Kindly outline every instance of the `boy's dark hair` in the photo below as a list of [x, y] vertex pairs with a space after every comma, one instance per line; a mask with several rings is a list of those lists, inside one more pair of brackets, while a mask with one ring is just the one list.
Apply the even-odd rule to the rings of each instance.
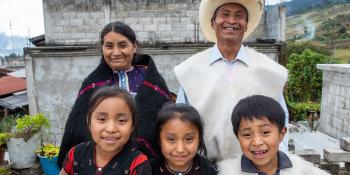
[[91, 122], [91, 116], [93, 112], [100, 103], [104, 100], [108, 98], [115, 97], [122, 99], [127, 105], [129, 108], [132, 114], [132, 125], [134, 128], [134, 130], [131, 136], [135, 136], [135, 128], [137, 124], [137, 117], [136, 106], [133, 98], [131, 94], [127, 91], [118, 87], [114, 86], [105, 86], [96, 90], [92, 95], [90, 99], [88, 107], [87, 120], [88, 126], [90, 126]]
[[196, 109], [191, 106], [187, 104], [179, 103], [176, 104], [172, 103], [167, 103], [160, 109], [156, 122], [156, 132], [158, 140], [158, 144], [159, 143], [160, 137], [160, 133], [164, 124], [171, 119], [178, 118], [182, 121], [187, 121], [194, 125], [198, 129], [199, 135], [199, 139], [198, 154], [202, 155], [202, 156], [206, 157], [206, 153], [207, 153], [204, 141], [204, 136], [203, 123], [202, 123], [200, 115]]
[[240, 124], [241, 120], [243, 119], [252, 121], [254, 119], [261, 119], [265, 117], [272, 123], [277, 125], [279, 129], [279, 131], [281, 131], [285, 125], [285, 115], [284, 111], [281, 106], [277, 101], [272, 98], [260, 95], [253, 95], [240, 100], [235, 107], [233, 111], [231, 116], [231, 120], [233, 128], [233, 130], [236, 136], [238, 136], [238, 131]]

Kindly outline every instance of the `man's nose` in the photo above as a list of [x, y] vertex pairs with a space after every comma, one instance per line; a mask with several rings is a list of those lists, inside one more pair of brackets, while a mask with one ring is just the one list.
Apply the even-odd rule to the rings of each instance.
[[230, 24], [236, 23], [237, 20], [235, 16], [234, 15], [230, 15], [227, 20], [227, 22], [232, 23]]

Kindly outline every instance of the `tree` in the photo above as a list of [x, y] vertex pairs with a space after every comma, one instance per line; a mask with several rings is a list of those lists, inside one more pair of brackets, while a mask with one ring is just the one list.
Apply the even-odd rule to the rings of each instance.
[[345, 26], [342, 26], [338, 31], [338, 33], [343, 34], [345, 34], [347, 30]]
[[16, 53], [12, 53], [6, 58], [18, 58], [18, 55], [14, 54]]
[[[334, 63], [333, 59], [329, 56], [322, 54], [316, 52], [305, 47], [305, 45], [301, 45], [300, 47], [295, 47], [294, 50], [298, 51], [289, 55], [288, 60], [287, 67], [289, 71], [289, 75], [286, 89], [285, 94], [287, 104], [289, 111], [290, 116], [292, 120], [305, 120], [308, 112], [319, 112], [320, 108], [320, 103], [322, 88], [322, 71], [316, 68], [316, 64], [321, 64]], [[300, 52], [301, 49], [305, 49], [304, 50]]]
[[301, 102], [320, 101], [322, 88], [322, 71], [316, 68], [316, 64], [322, 64], [333, 63], [332, 58], [326, 55], [320, 54], [309, 49], [305, 49], [301, 54], [296, 54], [294, 53], [289, 56], [288, 59], [287, 67], [289, 71], [289, 77], [287, 85], [287, 97], [290, 101], [295, 102]]

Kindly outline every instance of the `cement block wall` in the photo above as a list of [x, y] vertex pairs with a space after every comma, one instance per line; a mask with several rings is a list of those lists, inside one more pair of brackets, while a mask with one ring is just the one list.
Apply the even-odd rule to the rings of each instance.
[[[43, 0], [43, 5], [45, 29], [45, 39], [46, 45], [78, 45], [95, 44], [99, 42], [99, 38], [100, 32], [104, 26], [110, 22], [118, 20], [127, 23], [135, 30], [138, 40], [142, 43], [147, 43], [151, 44], [158, 43], [187, 43], [206, 42], [199, 28], [198, 21], [198, 12], [200, 0], [108, 0]], [[280, 26], [281, 23], [279, 15], [269, 15], [268, 22], [265, 26], [265, 13], [262, 17], [258, 28], [246, 41], [255, 41], [256, 38], [262, 38], [273, 37], [277, 41], [281, 40], [279, 36], [281, 32], [279, 30], [277, 34], [267, 36], [266, 30], [266, 26]]]
[[316, 66], [318, 69], [323, 70], [322, 97], [321, 106], [321, 112], [320, 127], [322, 131], [328, 134], [333, 137], [338, 138], [348, 136], [350, 135], [350, 64], [326, 65], [320, 64]]
[[285, 17], [286, 11], [285, 5], [280, 7], [275, 7], [266, 12], [266, 24], [265, 22], [266, 28], [265, 27], [266, 33], [266, 38], [273, 39], [274, 39], [278, 42], [279, 41], [285, 41], [285, 21], [286, 15]]
[[[50, 119], [52, 126], [50, 130], [54, 137], [49, 138], [58, 143], [60, 143], [68, 115], [74, 103], [83, 80], [98, 64], [101, 57], [98, 49], [92, 46], [55, 46], [53, 47], [29, 48], [25, 50], [24, 55], [26, 67], [26, 73], [29, 108], [31, 114], [42, 112]], [[141, 47], [140, 53], [146, 53], [152, 56], [159, 71], [165, 80], [168, 86], [171, 91], [177, 93], [179, 85], [176, 79], [173, 71], [173, 67], [194, 54], [209, 47], [209, 44], [191, 45], [167, 47]], [[263, 44], [251, 46], [262, 52], [268, 54], [273, 60], [278, 61], [279, 45]]]

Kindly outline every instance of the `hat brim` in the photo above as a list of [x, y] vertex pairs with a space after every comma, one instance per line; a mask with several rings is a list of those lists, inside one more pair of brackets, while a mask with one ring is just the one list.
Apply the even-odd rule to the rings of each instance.
[[229, 3], [236, 3], [241, 5], [245, 7], [248, 12], [248, 21], [247, 30], [244, 35], [243, 39], [247, 38], [251, 33], [255, 30], [259, 23], [262, 15], [263, 10], [264, 2], [263, 0], [202, 0], [200, 5], [199, 12], [199, 21], [201, 29], [204, 35], [208, 41], [216, 42], [216, 37], [215, 30], [212, 28], [211, 21], [212, 18], [216, 9], [222, 5]]

